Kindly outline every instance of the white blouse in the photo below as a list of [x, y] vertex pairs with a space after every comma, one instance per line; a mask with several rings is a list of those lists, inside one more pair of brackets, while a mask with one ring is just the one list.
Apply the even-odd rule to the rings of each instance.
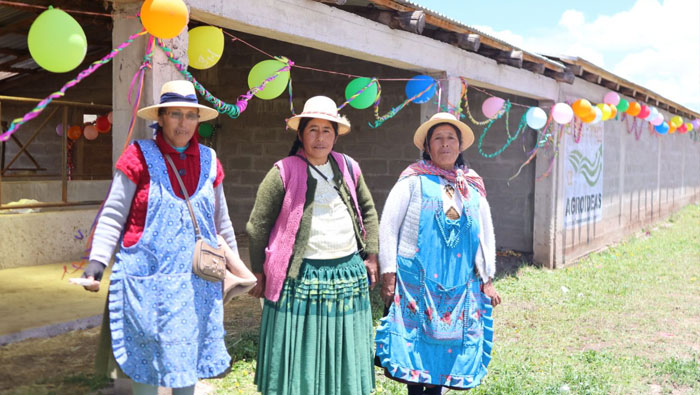
[[325, 181], [316, 171], [312, 170], [310, 172], [317, 182], [314, 199], [310, 231], [308, 244], [305, 250], [304, 258], [311, 259], [334, 259], [351, 255], [357, 251], [357, 243], [351, 215], [343, 201], [333, 185], [333, 173], [330, 162], [315, 167], [328, 178]]

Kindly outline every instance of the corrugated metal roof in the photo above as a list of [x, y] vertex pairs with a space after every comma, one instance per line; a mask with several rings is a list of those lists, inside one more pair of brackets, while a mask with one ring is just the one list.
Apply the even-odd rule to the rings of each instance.
[[14, 33], [8, 33], [0, 36], [0, 48], [15, 49], [20, 50], [24, 50], [28, 49], [27, 42], [27, 36], [22, 34]]
[[4, 26], [8, 24], [25, 18], [34, 14], [30, 13], [17, 8], [13, 7], [0, 6], [0, 26]]
[[525, 50], [491, 35], [485, 33], [473, 27], [439, 12], [426, 7], [416, 2], [408, 0], [392, 0], [395, 2], [410, 7], [420, 9], [429, 14], [452, 23], [465, 29], [473, 31], [477, 34], [517, 50], [520, 50], [542, 61], [543, 62], [553, 64], [563, 68], [565, 65], [559, 62], [549, 59], [542, 55]]

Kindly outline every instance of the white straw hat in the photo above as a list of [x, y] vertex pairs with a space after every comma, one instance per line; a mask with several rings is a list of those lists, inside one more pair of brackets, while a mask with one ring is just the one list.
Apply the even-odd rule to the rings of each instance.
[[444, 112], [434, 114], [430, 119], [419, 126], [414, 133], [414, 144], [419, 150], [423, 150], [426, 137], [429, 130], [432, 126], [443, 123], [447, 123], [455, 126], [461, 132], [461, 140], [460, 151], [463, 151], [473, 144], [474, 139], [474, 135], [470, 127], [456, 118], [453, 114]]
[[347, 118], [338, 114], [338, 110], [335, 102], [327, 96], [316, 96], [306, 100], [302, 113], [295, 116], [287, 120], [287, 126], [296, 132], [301, 118], [313, 118], [324, 119], [338, 124], [338, 135], [343, 135], [349, 133], [351, 125]]
[[163, 84], [161, 90], [160, 103], [155, 105], [148, 106], [138, 110], [137, 115], [147, 120], [154, 121], [158, 121], [158, 109], [162, 107], [189, 107], [199, 109], [199, 121], [201, 122], [213, 119], [218, 116], [218, 112], [212, 108], [198, 104], [198, 102], [194, 86], [190, 81], [182, 80], [173, 80]]

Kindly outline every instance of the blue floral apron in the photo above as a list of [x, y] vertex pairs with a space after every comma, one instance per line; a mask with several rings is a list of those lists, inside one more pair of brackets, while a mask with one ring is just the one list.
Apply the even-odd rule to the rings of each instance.
[[[139, 145], [147, 163], [150, 178], [147, 215], [143, 233], [137, 244], [125, 248], [122, 243], [116, 257], [111, 279], [108, 304], [114, 357], [123, 372], [136, 382], [166, 387], [179, 388], [193, 385], [201, 378], [217, 376], [229, 368], [230, 360], [224, 342], [222, 291], [221, 283], [208, 282], [192, 274], [192, 260], [195, 241], [193, 224], [185, 201], [174, 194], [162, 154], [153, 140], [139, 140]], [[203, 236], [211, 245], [216, 245], [216, 234], [214, 222], [214, 194], [213, 185], [216, 175], [216, 160], [213, 150], [200, 145], [200, 179], [196, 191], [190, 199]]]
[[463, 211], [457, 221], [447, 218], [443, 209], [442, 192], [439, 176], [421, 176], [422, 202], [416, 255], [412, 258], [397, 256], [397, 278], [394, 302], [390, 307], [388, 315], [382, 319], [376, 335], [376, 352], [381, 364], [391, 376], [402, 381], [447, 386], [457, 388], [472, 388], [478, 386], [487, 372], [493, 335], [490, 300], [480, 291], [481, 281], [474, 271], [474, 263], [479, 244], [479, 192], [470, 187], [469, 199], [463, 199]]

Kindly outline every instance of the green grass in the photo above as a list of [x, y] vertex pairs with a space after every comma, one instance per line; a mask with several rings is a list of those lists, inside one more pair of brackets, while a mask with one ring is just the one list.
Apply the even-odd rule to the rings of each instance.
[[[504, 303], [495, 310], [495, 344], [488, 376], [471, 394], [614, 394], [665, 393], [700, 394], [700, 205], [690, 205], [667, 221], [644, 231], [607, 250], [590, 255], [568, 268], [551, 271], [523, 265], [515, 274], [497, 280], [496, 284]], [[232, 372], [225, 379], [212, 381], [220, 393], [255, 393], [253, 382], [257, 336], [251, 332], [238, 336], [229, 343], [236, 360]], [[404, 394], [405, 387], [384, 377], [377, 369], [377, 394]], [[381, 316], [382, 310], [376, 291], [372, 295], [375, 320]]]

